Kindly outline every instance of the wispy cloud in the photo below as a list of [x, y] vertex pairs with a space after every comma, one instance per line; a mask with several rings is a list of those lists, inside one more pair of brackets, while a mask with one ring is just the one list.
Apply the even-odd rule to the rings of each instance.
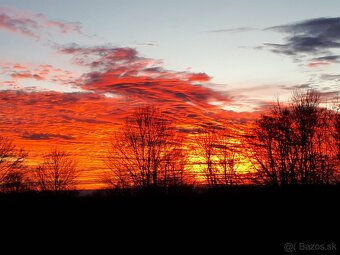
[[48, 35], [52, 32], [56, 32], [60, 34], [70, 34], [74, 33], [79, 34], [83, 34], [81, 24], [81, 23], [52, 20], [48, 18], [44, 15], [40, 13], [33, 13], [12, 8], [4, 7], [0, 6], [0, 30], [3, 30], [11, 32], [16, 33], [39, 40], [43, 37]]
[[223, 29], [211, 30], [208, 32], [215, 33], [236, 33], [247, 32], [251, 31], [258, 30], [257, 28], [249, 27], [239, 27], [235, 28], [227, 28]]
[[314, 58], [311, 60], [320, 61], [336, 62], [338, 62], [340, 59], [340, 55], [327, 55], [325, 56]]
[[308, 66], [313, 68], [325, 67], [331, 64], [338, 63], [340, 62], [340, 55], [325, 55], [327, 56], [317, 57], [313, 58], [309, 60]]

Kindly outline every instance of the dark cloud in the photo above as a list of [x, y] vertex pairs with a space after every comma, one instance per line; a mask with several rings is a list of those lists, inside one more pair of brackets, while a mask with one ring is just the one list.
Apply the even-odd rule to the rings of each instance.
[[270, 43], [266, 43], [265, 46], [275, 53], [281, 53], [289, 55], [310, 54], [328, 54], [322, 57], [327, 57], [332, 50], [340, 47], [340, 16], [335, 18], [320, 18], [307, 20], [291, 24], [284, 25], [267, 28], [266, 30], [276, 31], [282, 33], [287, 34], [286, 42], [282, 44]]
[[49, 140], [54, 138], [68, 140], [74, 140], [74, 138], [72, 136], [66, 135], [53, 134], [43, 133], [36, 133], [32, 134], [24, 133], [26, 134], [22, 135], [22, 138], [30, 140]]
[[76, 63], [80, 65], [88, 66], [96, 70], [105, 70], [109, 68], [117, 68], [117, 66], [121, 66], [127, 63], [130, 63], [137, 60], [141, 60], [141, 58], [137, 58], [137, 51], [131, 48], [117, 47], [113, 47], [109, 45], [105, 46], [82, 47], [75, 43], [64, 46], [56, 46], [59, 52], [66, 54], [72, 55]]
[[314, 58], [311, 60], [318, 61], [323, 61], [338, 62], [336, 61], [340, 60], [340, 55], [329, 55], [325, 56]]
[[332, 103], [338, 102], [339, 98], [339, 92], [338, 90], [334, 90], [328, 89], [330, 90], [324, 89], [320, 91], [320, 89], [318, 92], [324, 101], [329, 103], [330, 102], [334, 102]]
[[308, 66], [310, 67], [314, 67], [318, 68], [320, 67], [327, 66], [334, 63], [339, 63], [340, 57], [340, 55], [325, 55], [327, 56], [316, 57], [309, 60]]
[[286, 85], [282, 85], [276, 86], [279, 88], [285, 90], [296, 90], [303, 89], [301, 90], [307, 89], [311, 89], [312, 87], [312, 85], [308, 83], [304, 83], [304, 84]]
[[188, 114], [187, 117], [190, 118], [196, 118], [199, 116], [196, 114]]
[[93, 119], [83, 118], [78, 118], [73, 116], [61, 115], [59, 116], [70, 122], [80, 122], [92, 124], [109, 124], [110, 122], [108, 121], [98, 120], [94, 118]]
[[284, 85], [286, 86], [282, 86], [283, 89], [289, 90], [304, 89], [309, 89], [313, 88], [310, 86], [312, 85], [307, 83], [305, 84], [300, 84], [288, 86]]

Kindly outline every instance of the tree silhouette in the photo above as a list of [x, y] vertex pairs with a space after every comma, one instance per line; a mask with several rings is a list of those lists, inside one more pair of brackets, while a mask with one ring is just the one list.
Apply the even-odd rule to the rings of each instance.
[[0, 180], [1, 190], [6, 191], [20, 191], [24, 186], [24, 177], [26, 173], [25, 171], [26, 169], [24, 165], [24, 161], [27, 157], [27, 153], [21, 149], [17, 149], [11, 140], [5, 137], [0, 136]]
[[160, 179], [162, 183], [161, 185], [165, 188], [172, 187], [178, 187], [182, 186], [188, 182], [188, 176], [186, 171], [187, 157], [185, 150], [183, 148], [183, 138], [176, 136], [173, 132], [172, 137], [172, 141], [168, 145], [162, 156], [161, 160], [160, 173]]
[[68, 190], [75, 189], [77, 183], [76, 180], [80, 172], [77, 168], [77, 164], [75, 160], [71, 158], [71, 155], [65, 151], [59, 150], [56, 146], [55, 148], [51, 149], [49, 153], [43, 156], [43, 163], [38, 166], [36, 170], [36, 175], [39, 189], [43, 191], [63, 191]]
[[156, 108], [152, 106], [145, 106], [137, 109], [125, 122], [119, 131], [115, 134], [114, 139], [111, 143], [111, 147], [106, 159], [106, 163], [113, 174], [113, 178], [112, 183], [120, 187], [140, 187], [144, 188], [155, 187], [166, 187], [174, 184], [178, 185], [182, 183], [184, 179], [185, 154], [183, 153], [182, 138], [177, 135], [169, 120]]
[[233, 142], [234, 137], [228, 127], [225, 125], [222, 127], [208, 126], [203, 129], [202, 133], [197, 136], [197, 155], [201, 160], [201, 168], [202, 168], [208, 185], [212, 188], [219, 185], [230, 186], [237, 183], [238, 176], [236, 172], [236, 169], [239, 162], [235, 142]]
[[230, 128], [229, 129], [226, 124], [222, 128], [222, 129], [217, 131], [217, 141], [218, 143], [216, 147], [216, 151], [217, 155], [218, 165], [221, 170], [219, 181], [222, 184], [226, 186], [231, 186], [237, 184], [238, 180], [238, 175], [236, 171], [239, 163], [239, 156], [237, 150], [237, 146], [234, 140], [234, 136]]
[[201, 159], [202, 163], [201, 166], [208, 185], [212, 188], [218, 186], [218, 170], [216, 164], [216, 153], [218, 142], [217, 132], [215, 128], [211, 126], [204, 128], [201, 134], [198, 135], [196, 139], [197, 145], [197, 156]]
[[253, 162], [258, 174], [258, 178], [268, 184], [282, 186], [298, 184], [322, 184], [331, 182], [333, 180], [334, 168], [334, 150], [331, 149], [334, 143], [329, 127], [330, 125], [330, 111], [325, 108], [320, 107], [320, 95], [314, 91], [308, 91], [305, 93], [296, 92], [293, 96], [290, 105], [284, 106], [279, 102], [273, 106], [269, 114], [261, 117], [256, 123], [249, 141], [251, 152], [250, 158]]

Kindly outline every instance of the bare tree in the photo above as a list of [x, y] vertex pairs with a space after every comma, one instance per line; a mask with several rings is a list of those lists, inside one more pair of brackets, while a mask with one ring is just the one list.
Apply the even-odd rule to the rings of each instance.
[[24, 161], [27, 157], [27, 153], [21, 149], [17, 149], [11, 140], [5, 137], [0, 136], [0, 183], [2, 191], [20, 191], [24, 186], [24, 181], [26, 172], [25, 164], [24, 166]]
[[165, 187], [183, 180], [182, 176], [184, 169], [185, 159], [182, 146], [182, 140], [175, 131], [169, 120], [156, 108], [152, 106], [145, 106], [137, 109], [130, 118], [127, 119], [121, 129], [116, 133], [105, 162], [113, 174], [113, 183], [120, 187], [140, 187], [144, 188], [155, 187]]
[[213, 188], [217, 186], [219, 177], [218, 176], [218, 169], [216, 165], [217, 158], [216, 153], [218, 142], [217, 130], [210, 126], [205, 128], [204, 128], [202, 133], [197, 136], [197, 154], [200, 159], [201, 157], [201, 163], [203, 172], [209, 187]]
[[188, 176], [186, 171], [187, 157], [186, 153], [183, 148], [183, 140], [175, 136], [176, 137], [169, 146], [168, 150], [164, 154], [161, 161], [161, 175], [160, 177], [162, 182], [162, 186], [166, 188], [171, 187], [179, 187], [184, 185], [188, 182], [187, 178]]
[[334, 164], [332, 160], [333, 146], [329, 127], [330, 123], [330, 115], [329, 110], [320, 107], [320, 95], [314, 91], [308, 91], [305, 93], [295, 93], [293, 97], [290, 105], [284, 106], [278, 102], [271, 110], [270, 115], [263, 116], [258, 120], [253, 130], [251, 138], [249, 142], [252, 154], [250, 158], [253, 162], [257, 170], [259, 178], [268, 184], [282, 186], [298, 184], [321, 184], [330, 182], [334, 172]]
[[297, 158], [298, 149], [295, 140], [295, 134], [293, 131], [292, 126], [291, 109], [284, 107], [278, 102], [277, 105], [272, 108], [270, 115], [262, 116], [257, 122], [253, 130], [249, 142], [252, 154], [250, 158], [253, 162], [258, 174], [258, 178], [267, 183], [275, 186], [277, 185], [284, 186], [289, 183], [293, 184], [296, 182]]
[[70, 154], [65, 151], [59, 150], [56, 146], [55, 148], [51, 149], [49, 153], [43, 156], [43, 163], [38, 166], [36, 170], [36, 175], [38, 183], [40, 190], [45, 191], [63, 191], [68, 190], [75, 189], [77, 182], [76, 180], [80, 172], [78, 170], [76, 161], [72, 158]]
[[213, 126], [209, 126], [203, 129], [203, 132], [197, 136], [197, 154], [198, 158], [201, 158], [201, 167], [204, 172], [207, 183], [211, 188], [218, 186], [218, 185], [231, 186], [237, 183], [238, 177], [236, 170], [239, 163], [239, 157], [235, 142], [235, 138], [231, 131], [230, 127], [225, 124], [221, 127]]
[[218, 162], [218, 166], [220, 167], [221, 171], [219, 182], [226, 186], [231, 186], [237, 184], [238, 179], [238, 175], [236, 171], [239, 163], [239, 157], [236, 144], [234, 135], [232, 133], [231, 129], [224, 125], [222, 129], [217, 132], [217, 137], [216, 154]]

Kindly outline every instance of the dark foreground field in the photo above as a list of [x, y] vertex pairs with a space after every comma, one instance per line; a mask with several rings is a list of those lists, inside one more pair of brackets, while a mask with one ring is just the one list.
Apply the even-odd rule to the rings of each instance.
[[[165, 192], [145, 191], [126, 191], [96, 192], [88, 196], [76, 193], [65, 193], [61, 194], [45, 193], [0, 194], [0, 213], [3, 220], [1, 229], [9, 241], [26, 241], [35, 249], [42, 248], [41, 243], [56, 250], [68, 245], [76, 249], [95, 249], [89, 254], [104, 254], [100, 251], [110, 249], [109, 254], [116, 254], [118, 250], [123, 249], [124, 253], [131, 253], [148, 251], [160, 254], [168, 252], [174, 253], [225, 254], [261, 254], [267, 252], [271, 254], [336, 254], [336, 251], [313, 251], [299, 250], [300, 244], [339, 244], [339, 186], [315, 187], [304, 187], [285, 189], [278, 189], [259, 187], [243, 187], [210, 190], [190, 188]], [[284, 251], [286, 242], [295, 244], [295, 252]]]

